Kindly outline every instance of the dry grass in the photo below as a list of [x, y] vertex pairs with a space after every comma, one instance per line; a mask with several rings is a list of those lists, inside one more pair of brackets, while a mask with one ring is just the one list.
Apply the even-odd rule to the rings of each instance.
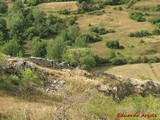
[[[147, 30], [152, 31], [154, 27], [153, 26], [153, 25], [148, 22], [137, 22], [129, 18], [129, 15], [127, 11], [115, 11], [114, 12], [113, 7], [109, 7], [107, 6], [105, 10], [106, 12], [106, 13], [100, 16], [87, 15], [83, 15], [83, 16], [79, 18], [77, 22], [79, 23], [81, 29], [81, 33], [82, 31], [84, 33], [88, 31], [89, 27], [88, 25], [90, 24], [95, 26], [102, 25], [102, 26], [110, 29], [114, 29], [116, 32], [117, 33], [112, 33], [102, 36], [102, 38], [103, 38], [101, 42], [99, 42], [91, 44], [91, 49], [92, 47], [93, 52], [103, 57], [105, 57], [110, 50], [111, 49], [106, 48], [105, 43], [106, 45], [106, 41], [118, 39], [122, 45], [123, 45], [127, 48], [125, 50], [121, 51], [123, 54], [128, 55], [136, 56], [138, 51], [144, 47], [150, 46], [148, 45], [150, 44], [143, 46], [138, 44], [141, 39], [137, 38], [131, 38], [127, 35], [131, 32], [139, 31], [143, 30]], [[150, 38], [145, 37], [143, 40], [148, 43], [148, 41], [151, 42], [155, 42], [156, 37], [154, 38]], [[135, 50], [128, 50], [128, 46], [129, 46], [132, 45], [137, 46], [133, 49]]]
[[42, 10], [47, 11], [56, 11], [64, 9], [68, 9], [72, 11], [76, 11], [78, 9], [75, 1], [71, 2], [57, 2], [43, 3], [37, 6], [40, 7]]
[[160, 4], [160, 0], [149, 0], [145, 1], [141, 1], [137, 2], [134, 6], [155, 6], [159, 4]]
[[142, 64], [126, 65], [114, 67], [108, 70], [107, 69], [107, 73], [113, 74], [120, 75], [128, 77], [136, 78], [141, 79], [151, 79], [157, 81], [159, 81], [160, 79], [160, 73], [159, 75], [160, 69], [160, 63], [156, 63], [152, 64]]
[[23, 112], [26, 111], [28, 115], [29, 115], [32, 120], [39, 120], [44, 118], [47, 117], [46, 113], [50, 113], [51, 114], [53, 107], [54, 109], [54, 105], [52, 106], [53, 105], [48, 105], [42, 102], [33, 102], [17, 98], [18, 97], [11, 96], [6, 93], [7, 92], [1, 91], [0, 92], [0, 102], [1, 100], [0, 104], [1, 108], [0, 106], [0, 114], [7, 116], [12, 116], [13, 118], [13, 116], [19, 120], [20, 120], [24, 119]]

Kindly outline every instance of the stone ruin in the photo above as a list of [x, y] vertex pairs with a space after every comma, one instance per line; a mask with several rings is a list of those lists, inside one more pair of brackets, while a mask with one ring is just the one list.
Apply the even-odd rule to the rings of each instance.
[[29, 57], [24, 59], [27, 61], [31, 61], [30, 62], [34, 63], [43, 67], [48, 67], [58, 69], [72, 69], [72, 67], [70, 65], [63, 62], [59, 63], [53, 60], [48, 60], [44, 58], [38, 57]]

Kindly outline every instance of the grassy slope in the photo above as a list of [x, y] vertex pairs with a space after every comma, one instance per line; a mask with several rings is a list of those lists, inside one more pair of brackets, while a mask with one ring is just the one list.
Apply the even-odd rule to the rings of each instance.
[[[116, 6], [106, 6], [104, 10], [107, 12], [100, 16], [83, 14], [79, 16], [77, 22], [80, 26], [82, 34], [87, 32], [89, 28], [89, 24], [94, 25], [100, 25], [107, 28], [113, 29], [117, 32], [116, 33], [112, 33], [105, 35], [102, 36], [102, 41], [100, 42], [95, 43], [91, 44], [92, 51], [96, 54], [97, 54], [103, 57], [106, 57], [107, 53], [111, 51], [111, 49], [106, 48], [105, 43], [107, 42], [106, 41], [118, 39], [120, 42], [125, 48], [124, 50], [118, 50], [118, 51], [127, 56], [138, 57], [136, 56], [141, 56], [146, 50], [150, 50], [153, 46], [154, 43], [158, 42], [159, 36], [154, 36], [139, 38], [132, 38], [128, 37], [128, 33], [143, 30], [147, 30], [152, 31], [155, 27], [150, 23], [146, 21], [147, 22], [137, 22], [129, 18], [129, 12], [133, 12], [130, 10], [124, 8], [126, 8], [125, 4], [121, 6], [125, 9], [123, 11], [117, 11], [112, 9]], [[75, 10], [77, 9], [76, 4], [76, 2], [56, 2], [54, 3], [44, 3], [39, 5], [40, 8], [45, 11], [56, 11], [58, 10], [67, 8], [68, 9]], [[144, 2], [147, 5], [154, 5], [159, 3], [159, 1], [153, 1], [155, 2], [147, 1], [141, 1], [136, 4], [137, 5], [142, 5]], [[158, 14], [160, 14], [157, 12], [148, 12], [152, 15], [146, 18], [149, 19], [153, 17]], [[146, 44], [139, 44], [140, 40], [144, 40]], [[146, 56], [153, 56], [148, 54], [147, 54]], [[157, 54], [153, 54], [156, 55], [160, 55], [158, 52]], [[157, 49], [157, 51], [160, 51], [160, 49]], [[135, 47], [130, 47], [133, 46]]]
[[142, 64], [126, 65], [114, 67], [108, 70], [107, 69], [107, 73], [120, 75], [128, 77], [136, 78], [141, 79], [151, 79], [156, 81], [160, 81], [160, 65], [159, 63], [156, 63], [152, 64]]

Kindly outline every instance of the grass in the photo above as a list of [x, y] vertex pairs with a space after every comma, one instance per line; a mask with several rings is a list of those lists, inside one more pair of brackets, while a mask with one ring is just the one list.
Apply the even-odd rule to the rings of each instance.
[[47, 12], [48, 11], [56, 11], [64, 9], [68, 9], [72, 11], [76, 11], [78, 9], [75, 1], [71, 2], [57, 2], [43, 3], [37, 6]]
[[159, 81], [160, 77], [159, 73], [160, 71], [160, 63], [155, 63], [151, 64], [142, 64], [126, 65], [114, 67], [108, 70], [107, 69], [107, 73], [119, 75], [130, 77], [140, 79], [144, 78], [145, 75], [145, 78], [149, 78], [156, 81]]

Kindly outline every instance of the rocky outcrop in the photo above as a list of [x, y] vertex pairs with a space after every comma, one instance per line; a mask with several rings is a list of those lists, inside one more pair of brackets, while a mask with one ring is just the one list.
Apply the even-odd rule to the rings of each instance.
[[63, 88], [65, 85], [66, 81], [64, 80], [59, 80], [53, 79], [55, 80], [51, 80], [44, 82], [44, 83], [41, 89], [42, 89], [43, 92], [51, 94], [56, 94], [60, 92], [63, 92]]
[[[28, 68], [34, 70], [42, 80], [48, 80], [46, 84], [45, 82], [42, 90], [48, 93], [53, 93], [58, 90], [57, 85], [59, 89], [62, 84], [66, 84], [64, 80], [59, 80], [60, 76], [61, 76], [66, 73], [66, 76], [71, 77], [78, 75], [80, 77], [84, 76], [84, 79], [88, 79], [91, 81], [90, 82], [94, 83], [96, 78], [100, 78], [101, 79], [100, 81], [96, 81], [96, 84], [98, 84], [97, 89], [98, 91], [102, 92], [106, 95], [110, 95], [114, 97], [113, 98], [121, 100], [125, 98], [127, 96], [137, 94], [142, 96], [146, 96], [150, 94], [157, 96], [159, 96], [160, 94], [160, 82], [157, 82], [149, 80], [144, 81], [138, 79], [128, 78], [121, 76], [111, 75], [104, 72], [100, 72], [95, 75], [94, 75], [83, 70], [78, 69], [75, 74], [74, 72], [76, 69], [73, 71], [70, 69], [65, 69], [65, 67], [58, 67], [62, 69], [58, 70], [54, 67], [49, 68], [50, 69], [46, 68], [51, 66], [49, 65], [54, 63], [55, 62], [43, 59], [39, 59], [35, 58], [31, 60], [30, 58], [16, 58], [8, 57], [5, 62], [1, 67], [1, 71], [5, 73], [12, 74], [17, 74], [22, 70], [26, 68]], [[49, 79], [50, 75], [54, 79], [49, 80]], [[47, 66], [47, 67], [45, 67], [43, 66]], [[52, 68], [53, 68], [55, 69], [51, 69]]]
[[158, 97], [160, 97], [160, 82], [157, 82], [149, 80], [142, 81], [142, 80], [131, 78], [127, 78], [127, 79], [121, 76], [119, 76], [112, 75], [112, 77], [114, 76], [114, 79], [117, 79], [117, 82], [114, 83], [107, 86], [103, 86], [102, 88], [102, 86], [97, 89], [101, 92], [102, 92], [106, 95], [113, 96], [113, 98], [121, 100], [130, 95], [136, 95], [134, 94], [140, 95], [144, 97], [149, 95], [150, 94], [154, 95]]

